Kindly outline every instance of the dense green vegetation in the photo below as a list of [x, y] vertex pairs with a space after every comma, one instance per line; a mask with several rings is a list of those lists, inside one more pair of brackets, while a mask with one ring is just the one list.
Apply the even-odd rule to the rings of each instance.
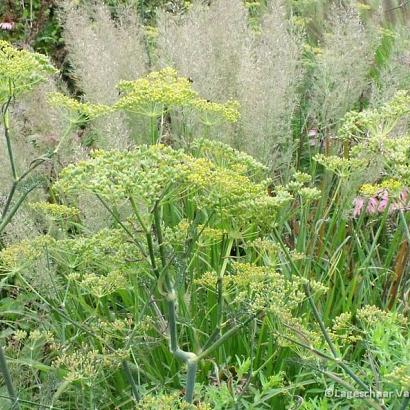
[[188, 1], [6, 1], [0, 5], [0, 167], [0, 409], [13, 409], [370, 409], [406, 410], [410, 404], [410, 337], [409, 331], [410, 215], [410, 34], [407, 3], [304, 0], [245, 2], [240, 0]]

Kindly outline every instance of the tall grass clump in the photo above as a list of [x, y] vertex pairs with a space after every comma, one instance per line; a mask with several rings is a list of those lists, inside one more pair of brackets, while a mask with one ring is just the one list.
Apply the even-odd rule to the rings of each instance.
[[287, 19], [285, 6], [279, 2], [269, 2], [268, 11], [262, 16], [258, 31], [252, 34], [251, 52], [249, 61], [241, 59], [239, 100], [241, 107], [241, 120], [239, 132], [239, 146], [277, 171], [290, 167], [295, 148], [293, 137], [292, 121], [298, 110], [299, 100], [298, 91], [302, 81], [304, 72], [302, 64], [303, 42], [303, 32]]
[[406, 26], [400, 26], [395, 30], [386, 30], [385, 35], [387, 39], [387, 51], [384, 55], [388, 54], [388, 58], [385, 58], [384, 63], [380, 69], [379, 77], [378, 81], [373, 84], [371, 97], [370, 101], [372, 105], [376, 106], [391, 99], [398, 90], [408, 90], [410, 87], [410, 77], [409, 73], [410, 61], [410, 36]]
[[[64, 30], [63, 38], [66, 46], [69, 69], [69, 75], [80, 93], [84, 101], [107, 104], [114, 103], [119, 95], [115, 87], [120, 80], [131, 80], [144, 74], [148, 67], [148, 57], [142, 27], [137, 16], [131, 8], [120, 9], [115, 21], [108, 7], [101, 2], [90, 4], [76, 5], [68, 1], [62, 5], [61, 17]], [[119, 115], [115, 121], [100, 120], [88, 133], [88, 139], [97, 141], [102, 146], [120, 147], [124, 148], [133, 143], [133, 125], [136, 133], [141, 131], [139, 124], [130, 125], [126, 117]], [[105, 135], [117, 135], [116, 139], [107, 139]]]
[[218, 101], [227, 97], [239, 101], [240, 107], [241, 119], [236, 127], [230, 130], [223, 130], [223, 134], [214, 136], [242, 149], [275, 167], [280, 169], [281, 162], [289, 164], [293, 144], [290, 126], [297, 99], [296, 92], [302, 73], [300, 63], [302, 48], [301, 35], [288, 23], [283, 6], [277, 2], [269, 2], [270, 7], [255, 28], [250, 27], [247, 10], [242, 1], [228, 1], [220, 0], [207, 5], [196, 2], [185, 15], [174, 17], [164, 12], [159, 15], [158, 26], [158, 53], [163, 64], [175, 66], [181, 73], [192, 79], [194, 88], [207, 98]]
[[309, 114], [312, 127], [320, 129], [322, 133], [326, 134], [337, 128], [339, 122], [347, 112], [355, 108], [359, 108], [360, 101], [365, 99], [370, 82], [369, 75], [370, 68], [373, 63], [377, 42], [372, 30], [367, 29], [365, 25], [361, 20], [357, 10], [350, 6], [333, 6], [324, 24], [323, 40], [319, 41], [318, 48], [314, 50], [313, 67], [311, 77], [307, 90], [309, 101]]

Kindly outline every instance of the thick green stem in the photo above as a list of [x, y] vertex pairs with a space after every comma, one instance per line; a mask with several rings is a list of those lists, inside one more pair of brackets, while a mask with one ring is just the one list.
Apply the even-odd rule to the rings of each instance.
[[138, 389], [138, 387], [135, 382], [134, 378], [129, 367], [128, 363], [125, 361], [123, 361], [122, 364], [123, 369], [131, 386], [132, 392], [135, 400], [138, 401], [139, 401], [140, 397]]
[[13, 179], [15, 182], [17, 179], [17, 172], [12, 148], [10, 135], [9, 128], [9, 120], [8, 107], [11, 100], [10, 98], [9, 101], [6, 105], [3, 110], [2, 117], [4, 128], [4, 133], [6, 141], [7, 150], [9, 158], [10, 165]]
[[3, 232], [6, 227], [11, 221], [11, 220], [22, 204], [29, 193], [35, 189], [38, 185], [34, 185], [22, 195], [7, 215], [4, 215], [4, 219], [0, 219], [0, 234]]
[[227, 266], [230, 254], [232, 249], [233, 243], [233, 239], [228, 241], [226, 252], [223, 256], [223, 261], [221, 269], [218, 276], [217, 283], [218, 304], [217, 311], [217, 327], [220, 332], [222, 326], [223, 318], [224, 303], [223, 290], [223, 279]]
[[160, 210], [158, 206], [157, 204], [154, 208], [154, 220], [156, 232], [160, 253], [161, 261], [164, 267], [166, 264], [166, 257], [163, 239], [162, 234], [161, 224], [160, 215]]
[[[177, 314], [176, 310], [177, 304], [177, 295], [171, 278], [167, 269], [166, 254], [162, 234], [160, 214], [160, 210], [157, 203], [153, 210], [155, 230], [160, 252], [161, 262], [164, 270], [163, 274], [165, 283], [168, 315], [169, 347], [175, 357], [187, 363], [187, 373], [186, 394], [185, 399], [188, 403], [192, 403], [193, 399], [197, 367], [197, 355], [192, 352], [187, 352], [180, 349], [178, 345], [177, 320]], [[151, 259], [154, 260], [154, 256], [152, 255]]]
[[17, 181], [13, 181], [12, 186], [8, 195], [6, 203], [2, 212], [2, 214], [0, 219], [3, 219], [7, 213], [10, 206], [12, 202], [12, 198], [13, 198], [17, 188], [18, 183]]
[[178, 349], [177, 333], [176, 314], [176, 295], [174, 289], [168, 293], [167, 297], [168, 299], [167, 303], [168, 309], [168, 323], [170, 338], [170, 348], [171, 352], [175, 353]]
[[14, 389], [14, 388], [8, 367], [6, 358], [2, 347], [0, 344], [0, 369], [4, 379], [5, 383], [9, 396], [9, 397], [13, 402], [13, 408], [18, 409], [20, 408], [18, 402], [18, 398]]
[[192, 403], [193, 400], [195, 384], [197, 368], [198, 362], [195, 360], [188, 360], [187, 365], [187, 375], [186, 390], [185, 399], [188, 403]]
[[155, 145], [157, 143], [156, 128], [156, 117], [152, 116], [150, 116], [150, 127], [151, 141], [152, 145]]
[[405, 410], [409, 408], [410, 402], [410, 397], [406, 397], [403, 401], [401, 406], [399, 410]]

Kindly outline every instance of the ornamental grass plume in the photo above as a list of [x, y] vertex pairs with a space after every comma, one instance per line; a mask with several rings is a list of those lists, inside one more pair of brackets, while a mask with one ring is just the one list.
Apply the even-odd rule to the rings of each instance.
[[271, 167], [279, 168], [290, 159], [293, 149], [290, 125], [297, 98], [297, 87], [302, 76], [300, 61], [302, 50], [302, 37], [288, 21], [283, 4], [275, 1], [268, 2], [270, 6], [255, 30], [250, 27], [247, 9], [241, 0], [219, 0], [207, 5], [196, 1], [186, 14], [174, 17], [164, 12], [159, 13], [158, 26], [158, 49], [160, 64], [164, 66], [173, 66], [183, 75], [192, 79], [194, 88], [205, 98], [218, 102], [230, 99], [238, 101], [240, 116], [238, 123], [229, 127], [214, 127], [206, 136], [220, 140], [254, 156]]
[[382, 32], [387, 44], [385, 52], [389, 57], [384, 60], [381, 68], [379, 69], [378, 76], [372, 85], [370, 97], [370, 106], [374, 108], [392, 99], [397, 91], [402, 90], [410, 90], [410, 33], [407, 25], [395, 27], [394, 31], [384, 29]]
[[71, 2], [65, 2], [62, 11], [61, 17], [63, 21], [64, 33], [64, 39], [68, 52], [68, 58], [72, 66], [74, 79], [79, 87], [83, 92], [86, 100], [92, 103], [113, 104], [118, 96], [115, 86], [122, 80], [131, 80], [144, 74], [147, 69], [147, 58], [140, 25], [136, 16], [129, 10], [119, 11], [119, 17], [114, 21], [111, 16], [110, 9], [98, 0], [91, 6], [82, 5], [78, 7]]
[[261, 19], [260, 26], [256, 33], [249, 33], [251, 41], [249, 55], [245, 54], [240, 66], [238, 84], [238, 100], [241, 106], [241, 118], [237, 143], [239, 147], [277, 171], [289, 168], [295, 148], [292, 133], [292, 119], [298, 107], [298, 90], [305, 71], [302, 66], [303, 40], [303, 32], [291, 23], [287, 17], [285, 4], [279, 0], [268, 2], [269, 6]]
[[[76, 85], [83, 94], [83, 100], [88, 103], [111, 105], [118, 99], [118, 91], [115, 86], [122, 80], [132, 80], [144, 74], [147, 70], [148, 59], [143, 37], [143, 31], [136, 13], [130, 9], [118, 7], [117, 17], [113, 20], [109, 7], [99, 0], [91, 4], [76, 4], [70, 1], [64, 1], [60, 16], [64, 29], [63, 36], [66, 48], [68, 52], [67, 59], [70, 64], [70, 74]], [[98, 145], [105, 148], [126, 149], [133, 144], [133, 135], [138, 135], [145, 132], [146, 126], [138, 122], [131, 122], [124, 114], [118, 113], [106, 118], [101, 118], [92, 126], [93, 138], [97, 138]]]
[[[250, 42], [252, 37], [247, 18], [248, 12], [241, 0], [218, 0], [207, 5], [203, 2], [195, 1], [186, 13], [174, 16], [162, 10], [158, 16], [158, 34], [157, 43], [160, 67], [171, 66], [175, 68], [184, 76], [191, 79], [194, 89], [205, 99], [219, 103], [228, 100], [239, 100], [239, 91], [241, 87], [239, 76], [241, 64], [250, 58]], [[196, 135], [215, 138], [238, 148], [240, 146], [233, 127], [228, 126], [203, 129], [194, 115], [188, 121], [192, 128], [197, 129]]]
[[198, 1], [194, 2], [187, 13], [179, 16], [173, 16], [163, 11], [158, 14], [158, 52], [161, 66], [173, 66], [184, 76], [192, 79], [195, 89], [205, 98], [218, 102], [228, 99], [237, 99], [239, 90], [238, 75], [242, 59], [246, 58], [247, 52], [245, 48], [249, 43], [249, 31], [247, 25], [247, 11], [241, 0], [217, 0], [208, 6]]
[[[323, 131], [333, 130], [346, 113], [352, 109], [368, 86], [368, 73], [371, 67], [378, 39], [363, 24], [357, 11], [352, 6], [332, 6], [328, 17], [325, 23], [326, 27], [323, 40], [320, 44], [320, 52], [316, 54], [309, 89], [309, 115], [315, 124]], [[354, 67], [354, 75], [352, 75], [352, 67]]]

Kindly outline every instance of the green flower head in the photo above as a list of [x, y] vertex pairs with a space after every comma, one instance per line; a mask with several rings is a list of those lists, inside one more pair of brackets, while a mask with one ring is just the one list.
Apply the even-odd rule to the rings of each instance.
[[49, 103], [53, 106], [59, 107], [66, 111], [70, 119], [75, 122], [84, 121], [89, 121], [95, 119], [99, 117], [107, 114], [112, 111], [111, 107], [102, 104], [98, 104], [84, 103], [76, 100], [65, 95], [61, 93], [55, 92], [57, 93], [50, 93], [48, 97]]
[[14, 48], [10, 43], [0, 40], [0, 103], [4, 103], [9, 99], [32, 89], [39, 83], [46, 80], [49, 75], [53, 74], [57, 71], [51, 64], [46, 56], [40, 54]]

